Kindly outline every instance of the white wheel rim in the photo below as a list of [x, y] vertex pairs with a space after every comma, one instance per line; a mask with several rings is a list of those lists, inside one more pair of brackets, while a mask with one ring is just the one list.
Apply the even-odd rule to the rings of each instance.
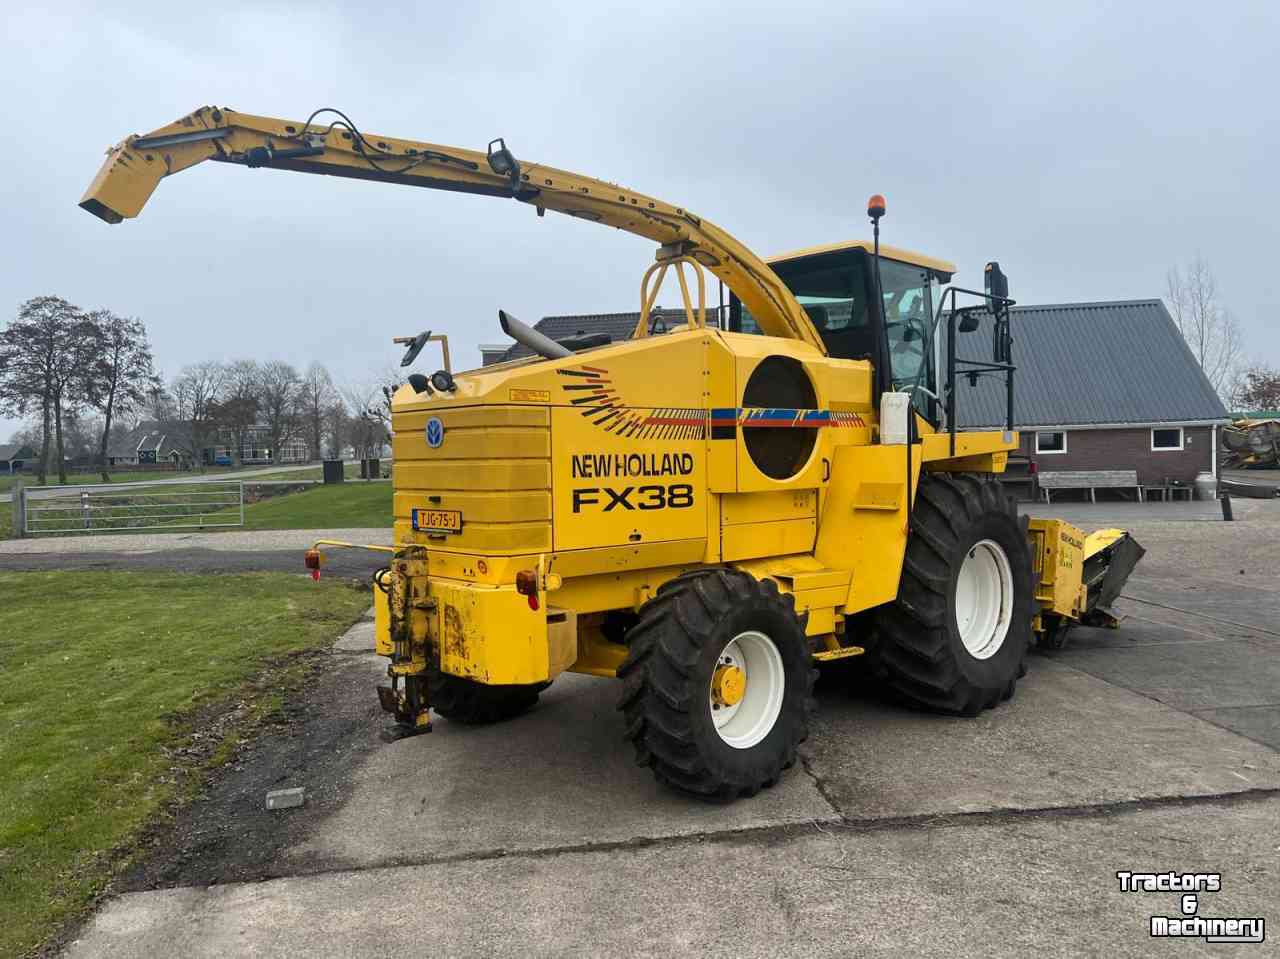
[[709, 685], [709, 707], [715, 728], [721, 739], [732, 748], [747, 749], [761, 742], [773, 728], [780, 714], [785, 691], [785, 675], [781, 656], [773, 641], [760, 631], [748, 631], [738, 635], [723, 648], [717, 660], [717, 668], [724, 666], [741, 670], [745, 681], [745, 690], [740, 701], [731, 705], [720, 705], [715, 697], [715, 677]]
[[993, 540], [985, 539], [971, 546], [962, 564], [956, 582], [955, 605], [956, 625], [965, 648], [975, 659], [986, 660], [998, 652], [1007, 636], [1013, 606], [1013, 588], [1011, 566], [1003, 548]]

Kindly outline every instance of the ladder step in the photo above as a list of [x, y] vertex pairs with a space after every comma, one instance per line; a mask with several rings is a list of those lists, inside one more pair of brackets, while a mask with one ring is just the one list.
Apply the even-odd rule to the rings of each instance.
[[823, 662], [827, 662], [851, 657], [863, 654], [866, 650], [862, 647], [856, 646], [849, 646], [834, 650], [829, 650], [818, 652], [812, 654], [814, 660]]

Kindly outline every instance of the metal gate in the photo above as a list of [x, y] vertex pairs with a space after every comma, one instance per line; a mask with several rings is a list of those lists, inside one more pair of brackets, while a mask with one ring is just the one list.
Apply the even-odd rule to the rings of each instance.
[[41, 487], [25, 488], [25, 511], [16, 512], [15, 521], [25, 514], [23, 531], [29, 536], [48, 534], [128, 532], [239, 527], [244, 526], [244, 494], [242, 482], [174, 483]]

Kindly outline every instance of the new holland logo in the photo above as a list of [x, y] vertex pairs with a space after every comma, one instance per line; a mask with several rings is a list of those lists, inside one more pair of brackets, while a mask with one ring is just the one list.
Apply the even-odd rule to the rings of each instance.
[[425, 428], [425, 437], [428, 447], [433, 449], [438, 448], [443, 444], [445, 432], [444, 426], [440, 418], [434, 416], [428, 419]]

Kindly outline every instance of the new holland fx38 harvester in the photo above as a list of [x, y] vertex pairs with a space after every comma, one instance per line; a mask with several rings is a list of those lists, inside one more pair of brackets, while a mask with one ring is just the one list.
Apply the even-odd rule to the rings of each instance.
[[[745, 797], [777, 781], [808, 732], [816, 664], [852, 657], [899, 699], [924, 709], [971, 716], [1012, 696], [1032, 644], [1058, 645], [1072, 623], [1113, 624], [1109, 606], [1143, 551], [1118, 529], [1086, 535], [1061, 520], [1021, 520], [997, 479], [1015, 447], [1007, 281], [996, 264], [987, 264], [983, 292], [947, 287], [956, 268], [941, 260], [879, 245], [880, 197], [869, 205], [875, 237], [761, 259], [717, 226], [687, 210], [610, 183], [517, 160], [499, 139], [482, 152], [361, 133], [344, 115], [323, 109], [301, 123], [204, 107], [168, 126], [114, 147], [80, 205], [111, 224], [137, 215], [161, 179], [204, 160], [422, 186], [507, 198], [635, 233], [659, 244], [640, 286], [641, 317], [632, 337], [617, 343], [598, 335], [554, 343], [504, 313], [500, 322], [536, 355], [456, 375], [448, 364], [429, 378], [414, 372], [392, 399], [395, 544], [374, 583], [378, 651], [391, 660], [381, 702], [410, 730], [430, 729], [429, 709], [462, 723], [501, 720], [527, 709], [561, 672], [574, 671], [621, 680], [621, 723], [638, 756], [664, 784], [710, 799]], [[1004, 380], [1005, 428], [983, 432], [956, 429], [963, 385], [981, 376]], [[664, 276], [678, 279], [684, 323], [661, 333], [649, 321]], [[728, 309], [706, 320], [706, 271], [730, 290]], [[989, 346], [990, 360], [956, 355], [969, 340]], [[436, 337], [425, 334], [407, 341], [409, 362]]]

